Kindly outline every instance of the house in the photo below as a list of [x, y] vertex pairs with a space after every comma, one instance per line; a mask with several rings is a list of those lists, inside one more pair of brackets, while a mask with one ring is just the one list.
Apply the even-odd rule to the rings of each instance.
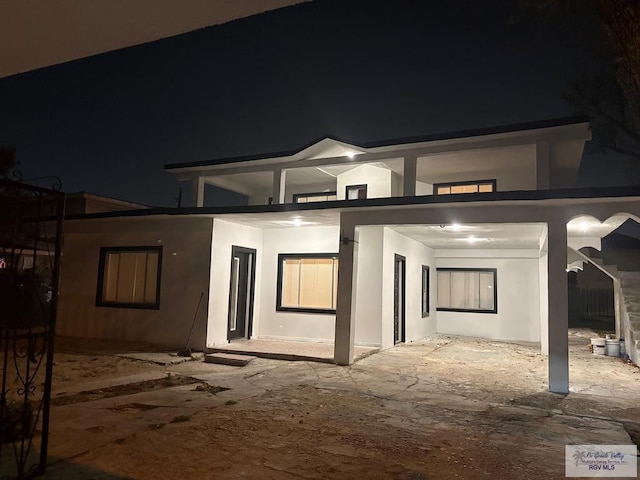
[[[354, 344], [388, 348], [400, 342], [412, 342], [435, 332], [479, 336], [499, 340], [536, 342], [549, 357], [549, 390], [568, 392], [567, 270], [589, 259], [579, 252], [582, 247], [600, 248], [600, 239], [630, 218], [640, 218], [640, 188], [575, 189], [575, 181], [585, 143], [591, 136], [586, 118], [568, 118], [360, 145], [327, 137], [298, 151], [167, 165], [166, 171], [193, 185], [195, 205], [189, 208], [136, 210], [71, 217], [66, 223], [58, 324], [58, 334], [151, 342], [176, 347], [185, 344], [195, 315], [192, 347], [211, 348], [237, 339], [258, 338], [334, 342], [336, 364], [352, 364]], [[231, 207], [204, 207], [206, 184], [244, 194], [248, 204]], [[620, 315], [616, 325], [620, 335], [630, 335], [629, 322]]]

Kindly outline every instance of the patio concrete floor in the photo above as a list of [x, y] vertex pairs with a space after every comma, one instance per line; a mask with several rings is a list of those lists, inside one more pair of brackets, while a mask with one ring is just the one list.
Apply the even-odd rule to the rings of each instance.
[[[239, 353], [256, 356], [262, 358], [268, 358], [280, 360], [301, 361], [311, 361], [334, 364], [334, 344], [321, 342], [302, 342], [278, 340], [258, 339], [252, 339], [238, 342], [232, 342], [227, 345], [211, 348], [207, 350], [209, 352], [234, 353]], [[354, 348], [354, 361], [358, 361], [380, 350], [376, 347], [356, 346]]]
[[[564, 478], [565, 444], [631, 444], [640, 440], [640, 369], [619, 359], [593, 356], [588, 351], [590, 332], [574, 332], [570, 337], [570, 366], [571, 392], [565, 396], [547, 392], [547, 360], [535, 345], [440, 335], [368, 356], [350, 367], [303, 361], [293, 362], [259, 358], [242, 368], [193, 362], [165, 366], [87, 352], [57, 353], [54, 382], [49, 464], [46, 479], [90, 479], [256, 478], [261, 479], [327, 478], [346, 479], [379, 478], [419, 479], [460, 478], [522, 479]], [[162, 378], [170, 383], [161, 388], [117, 391], [113, 385], [139, 384], [144, 377], [157, 383]], [[89, 379], [77, 377], [90, 368], [100, 374]], [[198, 383], [171, 385], [172, 380], [185, 378]], [[77, 395], [83, 385], [91, 386], [91, 394]]]

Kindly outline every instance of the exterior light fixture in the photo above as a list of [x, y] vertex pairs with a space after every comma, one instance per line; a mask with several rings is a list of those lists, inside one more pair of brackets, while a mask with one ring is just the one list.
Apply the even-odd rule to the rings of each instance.
[[355, 156], [354, 152], [349, 151], [347, 154], [347, 157], [351, 159], [353, 159]]

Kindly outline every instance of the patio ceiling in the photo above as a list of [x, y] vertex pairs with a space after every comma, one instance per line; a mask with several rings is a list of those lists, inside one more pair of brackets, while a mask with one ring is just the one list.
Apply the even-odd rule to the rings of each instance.
[[[326, 188], [334, 188], [337, 176], [363, 164], [350, 164], [324, 165], [320, 167], [309, 167], [291, 168], [286, 170], [286, 185], [300, 187], [326, 185]], [[244, 194], [252, 193], [269, 192], [273, 189], [273, 175], [271, 171], [250, 171], [241, 173], [206, 177], [204, 182]], [[369, 165], [393, 171], [399, 175], [403, 175], [403, 162], [399, 158], [390, 160], [366, 163]]]
[[426, 245], [432, 248], [443, 249], [540, 249], [541, 240], [546, 230], [546, 224], [526, 223], [518, 224], [488, 224], [450, 225], [403, 225], [389, 226], [392, 230]]
[[[433, 248], [442, 249], [498, 249], [502, 248], [513, 249], [538, 249], [547, 225], [535, 223], [523, 223], [521, 224], [489, 224], [455, 225], [386, 225], [391, 229], [407, 237]], [[336, 209], [287, 212], [266, 212], [251, 214], [239, 214], [225, 215], [222, 219], [226, 221], [234, 222], [258, 228], [268, 229], [331, 226], [337, 227], [340, 223], [340, 211]]]

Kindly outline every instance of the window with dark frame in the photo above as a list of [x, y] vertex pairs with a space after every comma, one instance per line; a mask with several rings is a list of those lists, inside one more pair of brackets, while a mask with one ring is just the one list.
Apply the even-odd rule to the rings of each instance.
[[367, 184], [361, 184], [359, 185], [350, 185], [346, 186], [345, 197], [346, 200], [367, 199]]
[[293, 203], [307, 203], [316, 202], [333, 201], [337, 200], [337, 196], [336, 191], [328, 191], [326, 192], [321, 192], [303, 193], [293, 194]]
[[434, 184], [433, 190], [436, 195], [458, 194], [473, 193], [488, 193], [496, 191], [496, 179], [491, 180], [483, 180], [459, 182], [441, 183]]
[[319, 253], [315, 254], [278, 254], [277, 298], [276, 311], [287, 311], [313, 313], [336, 313], [337, 291], [338, 255], [329, 253]]
[[437, 268], [437, 311], [444, 311], [484, 313], [497, 313], [497, 269], [493, 268]]
[[422, 265], [422, 278], [421, 301], [421, 312], [422, 318], [429, 317], [429, 274], [430, 270], [429, 266]]
[[159, 309], [162, 254], [162, 246], [137, 247], [101, 247], [100, 252], [96, 301], [96, 306], [110, 307], [153, 309]]

